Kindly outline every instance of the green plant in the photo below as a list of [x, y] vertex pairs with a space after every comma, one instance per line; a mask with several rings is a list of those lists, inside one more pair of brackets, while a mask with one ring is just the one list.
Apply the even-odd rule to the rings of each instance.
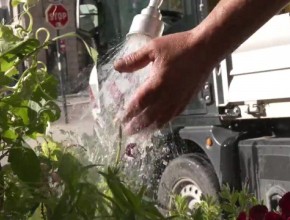
[[179, 196], [174, 196], [174, 208], [170, 213], [171, 216], [179, 220], [193, 220], [191, 219], [198, 220], [216, 220], [220, 219], [222, 210], [221, 209], [219, 203], [213, 198], [209, 196], [205, 196], [201, 202], [196, 204], [193, 210], [189, 209], [188, 204], [188, 202], [186, 198]]
[[196, 210], [193, 215], [193, 219], [202, 220], [219, 220], [222, 212], [222, 210], [217, 201], [213, 198], [209, 196], [206, 196], [202, 202], [198, 204], [197, 203]]
[[[29, 138], [35, 139], [46, 132], [47, 123], [58, 119], [60, 115], [60, 109], [54, 101], [57, 95], [56, 90], [57, 82], [52, 76], [48, 74], [45, 64], [37, 60], [38, 53], [49, 44], [48, 37], [45, 42], [40, 42], [38, 38], [39, 34], [43, 31], [47, 33], [44, 29], [39, 29], [36, 33], [32, 33], [32, 22], [31, 18], [27, 28], [17, 25], [0, 24], [0, 149], [2, 154], [1, 159], [0, 212], [0, 216], [6, 219], [21, 219], [30, 213], [34, 212], [38, 205], [34, 198], [40, 196], [39, 192], [42, 186], [41, 181], [42, 177], [41, 168], [41, 164], [36, 154], [27, 142]], [[24, 13], [20, 16], [31, 16], [28, 10], [30, 1], [23, 5]], [[25, 68], [22, 73], [19, 69], [25, 62]], [[25, 1], [12, 1], [13, 5]], [[8, 158], [8, 163], [5, 162], [6, 155]]]
[[[45, 216], [49, 219], [145, 219], [164, 219], [152, 202], [144, 200], [144, 188], [137, 193], [133, 193], [122, 181], [119, 177], [120, 176], [119, 169], [115, 167], [111, 168], [106, 168], [101, 171], [99, 167], [92, 164], [83, 165], [74, 154], [74, 148], [64, 148], [51, 140], [41, 146], [39, 157], [44, 165], [47, 169], [45, 177], [53, 182], [45, 181], [57, 185], [48, 185], [45, 191], [50, 195], [43, 202], [45, 209]], [[89, 179], [89, 172], [93, 170], [97, 174], [94, 179]]]
[[[158, 211], [155, 204], [144, 198], [145, 188], [135, 194], [121, 181], [118, 168], [96, 169], [96, 165], [82, 161], [77, 156], [82, 150], [75, 147], [64, 147], [45, 135], [48, 122], [52, 122], [58, 119], [60, 115], [60, 109], [54, 101], [57, 96], [57, 81], [52, 75], [48, 74], [45, 64], [38, 60], [38, 53], [59, 38], [51, 39], [48, 31], [42, 27], [33, 33], [33, 20], [28, 8], [37, 1], [27, 0], [12, 0], [13, 7], [23, 2], [23, 12], [20, 16], [27, 16], [29, 21], [27, 28], [17, 25], [11, 25], [3, 23], [0, 26], [0, 112], [0, 143], [2, 155], [1, 159], [8, 156], [8, 163], [1, 161], [2, 167], [0, 173], [0, 219], [7, 219], [106, 219], [164, 219]], [[44, 142], [33, 148], [29, 145], [28, 139], [36, 140], [40, 137], [44, 138]], [[97, 54], [87, 46], [89, 52], [94, 60]], [[46, 35], [44, 42], [40, 42], [39, 37], [41, 33]], [[21, 72], [19, 67], [25, 63], [25, 70]], [[71, 33], [61, 37], [76, 36]]]
[[173, 196], [174, 205], [174, 209], [170, 213], [171, 216], [176, 216], [177, 219], [184, 220], [188, 220], [192, 219], [199, 220], [205, 220], [223, 219], [236, 220], [240, 213], [249, 213], [252, 207], [258, 206], [259, 202], [255, 196], [249, 192], [245, 185], [242, 190], [238, 191], [238, 190], [231, 189], [228, 185], [224, 185], [221, 190], [220, 195], [220, 199], [219, 201], [209, 196], [205, 196], [201, 202], [196, 204], [193, 210], [188, 209], [188, 203], [186, 199], [180, 196]]
[[243, 186], [242, 190], [239, 191], [235, 190], [231, 190], [229, 186], [227, 185], [226, 185], [222, 187], [220, 194], [221, 200], [222, 200], [221, 205], [222, 210], [224, 210], [226, 218], [235, 220], [239, 214], [239, 213], [244, 212], [249, 212], [250, 208], [258, 204], [259, 204], [259, 202], [255, 196], [253, 194], [249, 193], [247, 186]]
[[[224, 186], [220, 194], [222, 200], [218, 202], [210, 197], [205, 197], [201, 203], [197, 204], [194, 210], [189, 210], [186, 199], [179, 196], [175, 196], [175, 209], [170, 211], [171, 217], [165, 218], [159, 211], [155, 203], [146, 196], [146, 187], [139, 188], [134, 185], [132, 180], [126, 182], [126, 176], [120, 168], [120, 145], [116, 153], [116, 160], [112, 167], [103, 166], [104, 158], [102, 158], [98, 151], [89, 152], [95, 158], [88, 158], [88, 145], [96, 145], [96, 139], [92, 143], [86, 142], [84, 146], [76, 145], [71, 145], [64, 147], [62, 143], [57, 143], [50, 137], [45, 136], [46, 129], [49, 122], [56, 121], [60, 116], [60, 109], [54, 101], [57, 96], [57, 81], [52, 75], [48, 74], [45, 64], [38, 60], [38, 54], [52, 42], [60, 38], [51, 39], [48, 31], [42, 27], [33, 33], [33, 20], [28, 8], [38, 0], [12, 0], [12, 6], [23, 3], [23, 12], [20, 16], [28, 16], [29, 20], [27, 28], [18, 25], [0, 24], [0, 152], [0, 219], [24, 220], [28, 219], [33, 220], [66, 220], [91, 219], [126, 220], [157, 220], [168, 219], [187, 220], [191, 219], [200, 220], [206, 219], [211, 220], [223, 218], [235, 220], [240, 213], [248, 213], [252, 206], [258, 203], [257, 199], [244, 188], [242, 191], [231, 190], [228, 186]], [[96, 60], [96, 52], [85, 44], [92, 58]], [[285, 215], [289, 205], [287, 201], [281, 206]], [[31, 147], [29, 139], [37, 140], [37, 146]], [[40, 34], [45, 34], [46, 38], [42, 43], [39, 39]], [[67, 37], [76, 36], [74, 33], [70, 33], [60, 37]], [[24, 71], [20, 71], [22, 64], [25, 63]], [[97, 166], [91, 161], [98, 162]], [[39, 141], [40, 136], [43, 141]], [[4, 160], [8, 158], [8, 162]]]
[[[0, 148], [1, 152], [0, 189], [0, 216], [4, 219], [25, 219], [34, 214], [39, 207], [44, 218], [56, 215], [57, 211], [67, 197], [74, 198], [72, 191], [76, 185], [71, 182], [69, 178], [78, 178], [82, 177], [83, 173], [79, 171], [80, 167], [77, 160], [68, 154], [61, 154], [54, 142], [50, 141], [46, 143], [48, 147], [42, 147], [42, 151], [36, 152], [30, 145], [30, 139], [38, 140], [36, 139], [45, 134], [48, 123], [55, 121], [60, 117], [60, 110], [58, 106], [54, 101], [57, 96], [57, 81], [52, 75], [48, 74], [45, 64], [38, 60], [38, 53], [58, 38], [50, 39], [49, 33], [46, 29], [42, 28], [33, 33], [33, 20], [28, 8], [37, 1], [33, 0], [12, 0], [13, 7], [23, 2], [23, 12], [20, 17], [28, 16], [28, 24], [26, 28], [18, 24], [5, 24], [4, 22], [0, 24]], [[51, 187], [51, 183], [59, 183], [53, 180], [59, 176], [63, 184]], [[68, 175], [68, 170], [70, 166], [76, 168], [72, 174], [72, 177]], [[42, 34], [46, 35], [45, 40], [41, 42], [38, 37]], [[92, 56], [96, 54], [92, 50], [88, 48]], [[24, 70], [20, 72], [21, 66], [24, 66]], [[68, 34], [64, 36], [71, 36], [74, 34]], [[7, 157], [9, 163], [5, 162]], [[53, 152], [53, 156], [49, 153], [48, 152]], [[54, 169], [58, 169], [57, 174]], [[62, 191], [60, 187], [65, 187]]]

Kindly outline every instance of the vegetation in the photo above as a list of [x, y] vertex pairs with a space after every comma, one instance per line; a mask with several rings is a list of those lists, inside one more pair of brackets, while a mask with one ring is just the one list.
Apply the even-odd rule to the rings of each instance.
[[[11, 4], [15, 6], [21, 3], [23, 7], [23, 16], [28, 16], [30, 21], [27, 28], [18, 25], [0, 24], [0, 149], [1, 153], [0, 180], [0, 219], [29, 219], [33, 220], [44, 219], [50, 220], [107, 219], [117, 220], [128, 219], [145, 220], [180, 219], [207, 219], [211, 220], [223, 218], [234, 219], [238, 216], [242, 220], [248, 213], [251, 215], [252, 206], [257, 205], [257, 200], [245, 190], [240, 192], [232, 191], [227, 187], [222, 190], [221, 195], [222, 201], [218, 202], [209, 197], [196, 206], [195, 210], [189, 210], [184, 198], [176, 196], [174, 210], [168, 210], [171, 217], [165, 217], [160, 213], [156, 204], [146, 197], [146, 188], [134, 190], [123, 180], [118, 157], [114, 166], [108, 167], [89, 163], [84, 153], [87, 149], [74, 146], [64, 146], [45, 135], [48, 122], [56, 121], [60, 116], [60, 109], [54, 101], [57, 97], [57, 81], [52, 75], [47, 73], [46, 65], [38, 60], [38, 53], [56, 39], [50, 39], [48, 30], [41, 28], [34, 33], [32, 27], [33, 21], [28, 9], [36, 1], [28, 0], [13, 0]], [[283, 216], [288, 217], [287, 197], [281, 207]], [[41, 33], [47, 36], [45, 42], [40, 42], [39, 37]], [[94, 50], [87, 47], [91, 55], [96, 59]], [[24, 70], [20, 72], [20, 68], [25, 63]]]

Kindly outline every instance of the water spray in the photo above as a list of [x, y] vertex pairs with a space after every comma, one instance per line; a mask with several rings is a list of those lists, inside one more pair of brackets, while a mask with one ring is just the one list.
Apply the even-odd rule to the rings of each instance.
[[96, 125], [95, 132], [105, 152], [104, 157], [106, 161], [110, 164], [116, 152], [116, 146], [118, 146], [116, 161], [116, 165], [121, 161], [126, 164], [126, 175], [129, 179], [136, 178], [136, 184], [143, 184], [143, 180], [146, 185], [151, 185], [151, 175], [154, 169], [154, 161], [161, 157], [155, 155], [161, 155], [162, 148], [153, 148], [152, 138], [156, 131], [150, 128], [141, 131], [134, 135], [128, 136], [123, 134], [122, 130], [123, 126], [120, 119], [124, 115], [126, 107], [139, 86], [147, 80], [150, 70], [151, 64], [135, 72], [139, 74], [118, 73], [113, 67], [113, 61], [132, 53], [143, 47], [153, 39], [162, 35], [164, 28], [160, 11], [160, 6], [163, 0], [150, 0], [148, 6], [142, 10], [140, 14], [136, 15], [133, 20], [127, 38], [114, 56], [105, 66], [103, 74], [106, 74], [105, 80], [100, 83], [96, 79], [95, 81], [99, 89], [97, 93], [99, 98], [99, 112], [95, 114]]
[[154, 38], [158, 37], [162, 35], [164, 29], [164, 25], [162, 21], [162, 16], [159, 9], [163, 1], [164, 0], [150, 0], [149, 5], [141, 11], [141, 13], [135, 16], [132, 22], [129, 32], [126, 36], [130, 36], [134, 34], [140, 34]]

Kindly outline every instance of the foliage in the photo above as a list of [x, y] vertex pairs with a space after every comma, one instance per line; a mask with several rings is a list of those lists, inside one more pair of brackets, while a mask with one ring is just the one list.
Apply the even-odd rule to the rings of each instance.
[[[40, 51], [59, 38], [51, 39], [47, 30], [42, 28], [33, 33], [33, 26], [32, 17], [29, 12], [29, 7], [37, 2], [37, 0], [12, 0], [12, 5], [16, 6], [21, 3], [24, 11], [21, 16], [28, 16], [29, 20], [27, 28], [17, 25], [0, 24], [0, 148], [1, 152], [0, 181], [0, 219], [35, 220], [41, 219], [50, 220], [108, 219], [117, 220], [155, 220], [172, 219], [183, 220], [192, 219], [201, 220], [206, 219], [211, 220], [223, 218], [235, 220], [237, 216], [246, 218], [247, 213], [251, 216], [251, 211], [262, 206], [255, 206], [259, 202], [245, 189], [239, 192], [224, 186], [220, 194], [222, 200], [218, 201], [210, 197], [205, 197], [203, 201], [195, 206], [194, 210], [189, 210], [186, 199], [179, 196], [175, 197], [175, 209], [170, 211], [171, 217], [165, 218], [159, 211], [155, 203], [146, 197], [146, 188], [142, 187], [137, 190], [127, 186], [119, 166], [120, 147], [117, 156], [116, 165], [105, 167], [90, 163], [90, 159], [83, 157], [83, 152], [88, 150], [84, 147], [75, 146], [65, 147], [45, 135], [48, 123], [55, 121], [60, 117], [60, 109], [54, 101], [57, 96], [57, 81], [52, 75], [48, 74], [45, 64], [37, 60]], [[280, 204], [282, 216], [289, 217], [289, 193]], [[96, 60], [96, 52], [85, 44], [92, 58]], [[46, 39], [42, 43], [38, 37], [42, 31], [46, 35]], [[37, 140], [37, 145], [32, 149], [30, 139]], [[77, 36], [71, 33], [61, 37]], [[38, 142], [40, 136], [43, 140], [42, 144]], [[4, 160], [8, 157], [8, 162]]]
[[[78, 181], [84, 178], [85, 174], [81, 165], [74, 157], [61, 151], [56, 143], [49, 141], [42, 146], [41, 151], [35, 151], [30, 145], [32, 139], [36, 139], [45, 134], [48, 123], [55, 121], [60, 117], [60, 109], [54, 101], [57, 97], [57, 81], [52, 75], [48, 74], [45, 64], [38, 60], [38, 55], [41, 50], [46, 48], [49, 44], [57, 39], [50, 39], [49, 33], [45, 28], [40, 28], [34, 33], [32, 27], [33, 23], [31, 14], [29, 12], [29, 7], [37, 2], [33, 0], [13, 0], [11, 5], [16, 6], [22, 2], [23, 12], [20, 16], [28, 16], [28, 27], [26, 28], [18, 24], [0, 24], [0, 148], [1, 152], [0, 181], [0, 213], [1, 219], [26, 219], [34, 214], [39, 207], [44, 218], [62, 219], [57, 214], [73, 213], [80, 206], [84, 206], [80, 199], [86, 194], [90, 194], [91, 202], [81, 209], [84, 216], [94, 214], [95, 210], [93, 197], [89, 189], [94, 187], [88, 183]], [[46, 34], [46, 39], [42, 42], [38, 39], [41, 33]], [[73, 206], [66, 206], [68, 202], [74, 200]], [[8, 156], [8, 164], [6, 159]]]
[[209, 196], [205, 196], [201, 202], [195, 205], [194, 209], [192, 210], [189, 209], [187, 200], [186, 199], [180, 196], [175, 196], [174, 201], [174, 205], [175, 209], [169, 213], [171, 215], [180, 220], [193, 220], [191, 219], [200, 220], [216, 220], [220, 219], [221, 215], [221, 211], [222, 211], [217, 201], [213, 198]]
[[[178, 216], [175, 218], [182, 220], [188, 220], [192, 219], [199, 220], [214, 220], [223, 219], [236, 220], [237, 218], [240, 220], [246, 220], [247, 213], [250, 213], [251, 219], [258, 220], [257, 215], [253, 215], [259, 212], [261, 206], [263, 211], [266, 208], [262, 205], [258, 205], [259, 202], [254, 195], [249, 192], [245, 185], [242, 190], [239, 191], [230, 189], [229, 185], [224, 185], [221, 190], [219, 194], [220, 201], [217, 201], [216, 199], [209, 196], [205, 196], [201, 202], [195, 205], [195, 207], [192, 211], [188, 207], [188, 203], [185, 198], [179, 196], [175, 196], [174, 201], [174, 210], [169, 213], [173, 216]], [[290, 204], [290, 202], [285, 202], [282, 204]], [[251, 212], [255, 213], [251, 215]]]
[[[2, 173], [6, 176], [5, 181], [5, 196], [4, 209], [0, 216], [4, 219], [63, 219], [137, 219], [144, 220], [148, 219], [157, 220], [165, 219], [151, 201], [144, 199], [144, 188], [135, 193], [123, 183], [119, 176], [119, 169], [114, 167], [108, 168], [101, 171], [95, 166], [91, 164], [84, 165], [75, 157], [73, 148], [65, 148], [60, 144], [52, 141], [48, 137], [44, 143], [36, 148], [37, 158], [41, 166], [41, 176], [39, 181], [34, 184], [27, 183], [8, 166], [5, 169]], [[96, 178], [92, 180], [89, 177], [89, 171], [93, 169], [97, 173]]]
[[222, 199], [221, 206], [222, 210], [224, 210], [226, 218], [229, 219], [235, 220], [239, 213], [244, 212], [249, 212], [250, 208], [258, 204], [259, 202], [253, 194], [249, 193], [249, 192], [246, 186], [245, 186], [239, 191], [235, 190], [231, 190], [229, 186], [225, 185], [226, 186], [223, 186], [221, 191], [220, 193], [221, 201]]
[[39, 0], [12, 0], [11, 3], [12, 6], [15, 7], [22, 3], [29, 5], [28, 6], [36, 4]]
[[220, 219], [221, 213], [222, 211], [217, 202], [215, 199], [209, 196], [206, 196], [202, 202], [196, 205], [196, 210], [193, 215], [193, 219], [208, 220]]
[[[25, 0], [12, 0], [13, 7], [23, 2], [23, 16], [28, 16], [30, 25], [26, 28], [16, 24], [12, 25], [0, 24], [0, 112], [1, 150], [3, 155], [1, 159], [8, 155], [8, 163], [2, 162], [3, 166], [1, 170], [0, 181], [0, 219], [95, 219], [164, 219], [155, 206], [155, 204], [144, 198], [145, 189], [141, 189], [138, 193], [133, 193], [120, 179], [118, 169], [113, 167], [101, 170], [95, 169], [95, 165], [81, 163], [79, 159], [75, 157], [75, 152], [69, 148], [65, 148], [60, 144], [45, 136], [47, 124], [58, 119], [60, 115], [60, 109], [54, 101], [57, 96], [57, 80], [47, 72], [46, 65], [37, 60], [40, 51], [59, 38], [51, 39], [48, 31], [42, 28], [33, 33], [33, 20], [28, 8], [37, 1]], [[28, 139], [36, 139], [40, 137], [44, 138], [44, 142], [33, 148], [28, 144]], [[92, 58], [96, 60], [96, 52], [85, 44]], [[47, 36], [43, 43], [38, 37], [42, 31]], [[77, 36], [70, 33], [61, 37]], [[94, 177], [88, 175], [94, 168]]]
[[[41, 191], [43, 186], [42, 181], [41, 164], [39, 158], [27, 142], [29, 138], [35, 139], [40, 135], [45, 133], [48, 122], [52, 122], [58, 119], [60, 115], [60, 110], [57, 104], [53, 101], [57, 95], [57, 80], [47, 73], [46, 66], [37, 59], [38, 53], [50, 43], [47, 39], [44, 43], [39, 41], [38, 36], [41, 29], [36, 33], [32, 33], [31, 21], [27, 28], [17, 25], [0, 24], [0, 147], [1, 153], [0, 188], [1, 192], [0, 197], [0, 216], [4, 219], [23, 219], [35, 210], [39, 205], [38, 200], [41, 201]], [[28, 11], [28, 6], [26, 3], [23, 8], [26, 15], [31, 17]], [[8, 163], [5, 162], [6, 156], [8, 157]], [[11, 3], [16, 4], [17, 0]]]

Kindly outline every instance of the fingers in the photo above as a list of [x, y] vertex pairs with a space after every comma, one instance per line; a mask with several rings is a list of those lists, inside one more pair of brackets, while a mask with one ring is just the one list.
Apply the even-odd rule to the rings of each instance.
[[114, 62], [114, 68], [119, 72], [133, 72], [146, 66], [153, 60], [150, 54], [150, 50], [148, 48], [150, 47], [144, 47], [138, 51], [121, 58]]
[[132, 135], [137, 133], [141, 131], [145, 131], [146, 128], [152, 130], [158, 129], [168, 122], [169, 122], [172, 117], [171, 114], [161, 114], [157, 115], [160, 110], [157, 105], [156, 106], [150, 107], [149, 107], [137, 116], [132, 119], [129, 123], [125, 125], [124, 132], [128, 135]]
[[156, 89], [151, 85], [154, 85], [150, 80], [149, 78], [137, 91], [135, 95], [132, 98], [127, 107], [126, 105], [126, 113], [124, 117], [123, 115], [122, 121], [123, 123], [127, 123], [129, 121], [135, 116], [142, 112], [147, 106], [152, 106], [156, 101], [156, 93], [157, 93]]
[[124, 132], [128, 135], [132, 135], [137, 133], [146, 129], [153, 130], [162, 128], [164, 124], [168, 123], [171, 119], [177, 115], [178, 115], [184, 110], [185, 106], [188, 101], [184, 102], [181, 101], [177, 106], [175, 102], [172, 102], [170, 105], [169, 102], [156, 102], [156, 99], [155, 102], [150, 102], [151, 104], [143, 108], [138, 109], [138, 111], [133, 112], [132, 110], [130, 117], [128, 117], [126, 122], [125, 123]]
[[173, 108], [167, 107], [160, 107], [160, 103], [155, 103], [157, 104], [149, 106], [139, 114], [134, 116], [125, 126], [124, 128], [124, 132], [128, 135], [132, 135], [144, 130], [144, 132], [146, 128], [154, 130], [157, 129], [161, 128], [162, 126], [168, 122], [175, 116], [174, 112], [176, 112]]
[[127, 123], [124, 129], [124, 132], [129, 135], [132, 135], [139, 132], [139, 131], [143, 130], [148, 127], [154, 122], [155, 118], [156, 108], [152, 107], [148, 107], [141, 113], [137, 116], [133, 118], [132, 119], [128, 124]]

